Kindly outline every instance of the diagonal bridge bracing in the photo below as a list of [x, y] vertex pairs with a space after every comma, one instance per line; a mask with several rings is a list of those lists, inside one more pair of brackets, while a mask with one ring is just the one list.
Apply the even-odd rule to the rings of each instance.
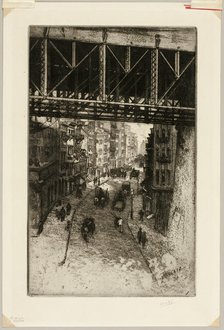
[[[84, 28], [78, 39], [77, 35], [71, 40], [71, 35], [62, 37], [58, 37], [58, 30], [50, 31], [55, 28], [40, 28], [31, 30], [30, 49], [30, 86], [29, 107], [31, 116], [77, 118], [101, 120], [115, 120], [135, 122], [195, 125], [195, 50], [192, 42], [189, 49], [183, 45], [183, 38], [179, 38], [181, 42], [176, 41], [176, 49], [174, 49], [173, 41], [176, 30], [167, 32], [165, 46], [162, 38], [165, 32], [160, 30], [152, 29], [151, 34], [148, 28], [145, 38], [149, 39], [149, 46], [145, 48], [145, 43], [135, 42], [139, 32], [141, 36], [144, 31], [123, 29], [117, 30], [117, 40], [113, 35], [114, 29], [98, 28], [94, 38], [94, 32]], [[124, 31], [135, 44], [131, 46], [119, 36], [119, 31]], [[119, 45], [112, 42], [113, 37], [116, 41], [121, 38]], [[166, 43], [170, 34], [170, 40], [171, 47]], [[96, 37], [101, 37], [96, 44]], [[94, 40], [89, 40], [92, 34]], [[190, 32], [185, 32], [188, 37]]]

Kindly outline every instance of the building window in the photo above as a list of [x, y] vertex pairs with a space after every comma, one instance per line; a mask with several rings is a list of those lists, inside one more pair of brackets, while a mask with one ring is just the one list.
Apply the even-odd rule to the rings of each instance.
[[165, 137], [165, 129], [162, 129], [162, 138], [164, 141]]
[[156, 170], [156, 184], [159, 185], [159, 180], [160, 182], [159, 178], [160, 180], [159, 175], [159, 170]]
[[171, 152], [170, 148], [167, 148], [167, 155], [169, 159], [171, 156]]
[[170, 128], [167, 129], [167, 135], [169, 139], [170, 137], [170, 131], [171, 133]]
[[165, 184], [165, 170], [162, 170], [161, 173], [161, 182], [164, 186]]
[[165, 155], [165, 148], [163, 146], [162, 151], [162, 156], [164, 159]]
[[171, 183], [171, 174], [170, 170], [167, 170], [167, 184], [170, 185]]
[[156, 151], [156, 157], [158, 158], [160, 155], [159, 148], [157, 146]]

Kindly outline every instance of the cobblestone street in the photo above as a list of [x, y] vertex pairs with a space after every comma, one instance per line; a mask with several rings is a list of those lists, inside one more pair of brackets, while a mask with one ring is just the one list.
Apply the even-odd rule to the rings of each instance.
[[[30, 264], [30, 290], [31, 294], [52, 294], [86, 296], [146, 296], [153, 295], [152, 282], [152, 276], [149, 268], [128, 226], [128, 221], [131, 205], [129, 197], [124, 211], [120, 213], [124, 222], [124, 232], [120, 233], [114, 225], [114, 216], [115, 212], [111, 210], [111, 203], [102, 209], [94, 206], [94, 188], [92, 184], [89, 184], [84, 196], [81, 200], [77, 200], [74, 196], [70, 196], [63, 200], [65, 205], [69, 199], [72, 206], [72, 215], [75, 208], [71, 233], [71, 237], [68, 249], [67, 258], [63, 265], [59, 265], [64, 257], [68, 233], [65, 229], [66, 223], [57, 220], [54, 208], [47, 218], [42, 234], [39, 237], [33, 236], [30, 241], [32, 260]], [[81, 236], [80, 230], [82, 221], [85, 216], [91, 216], [95, 218], [96, 228], [96, 232], [94, 236], [87, 245]], [[119, 189], [123, 179], [110, 180], [101, 185], [103, 189], [108, 189], [110, 196], [110, 202], [113, 197], [115, 191]], [[136, 217], [137, 208], [134, 213]], [[136, 185], [133, 181], [132, 186]]]

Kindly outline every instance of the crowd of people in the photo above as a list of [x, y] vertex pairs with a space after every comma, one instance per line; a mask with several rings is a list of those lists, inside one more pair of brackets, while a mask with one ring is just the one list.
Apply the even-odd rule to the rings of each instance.
[[62, 205], [62, 203], [60, 199], [56, 204], [56, 213], [57, 219], [61, 221], [61, 222], [65, 221], [65, 219], [66, 215], [70, 215], [71, 211], [71, 204], [68, 202], [65, 207], [65, 205]]

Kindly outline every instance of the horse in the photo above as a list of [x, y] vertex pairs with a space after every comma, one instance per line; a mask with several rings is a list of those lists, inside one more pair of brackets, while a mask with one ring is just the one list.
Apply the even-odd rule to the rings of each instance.
[[[121, 189], [119, 191], [115, 193], [112, 203], [112, 209], [119, 208], [120, 211], [123, 211], [126, 205], [126, 194], [127, 196], [126, 192]], [[122, 206], [116, 207], [116, 205], [119, 201], [121, 205]]]
[[106, 203], [106, 201], [105, 197], [101, 197], [100, 199], [100, 203], [99, 203], [101, 208], [104, 208]]
[[95, 219], [91, 217], [87, 218], [85, 218], [82, 223], [81, 230], [81, 234], [86, 243], [90, 242], [89, 241], [89, 235], [93, 236], [95, 232], [96, 227], [95, 224]]
[[97, 206], [98, 206], [99, 202], [99, 198], [98, 197], [94, 197], [94, 205]]

